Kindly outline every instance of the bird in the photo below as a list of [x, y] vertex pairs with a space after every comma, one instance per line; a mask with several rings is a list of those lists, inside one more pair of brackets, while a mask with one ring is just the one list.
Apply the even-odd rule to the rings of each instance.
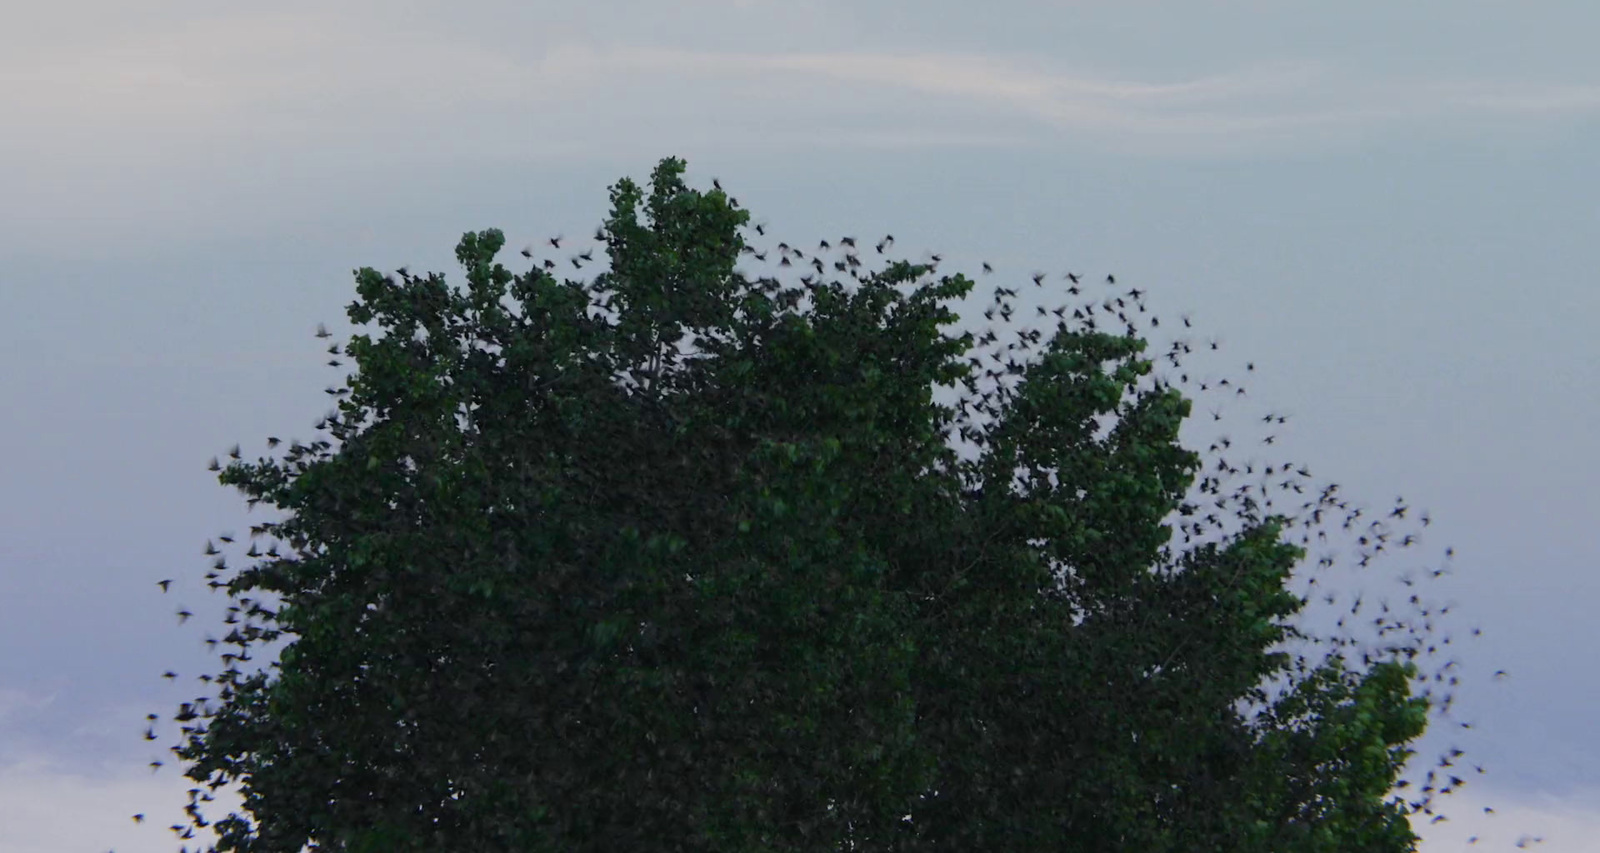
[[326, 338], [331, 337], [331, 333], [326, 328], [324, 324], [319, 323], [317, 327], [316, 338]]
[[169, 586], [172, 581], [171, 579], [163, 579], [165, 580], [158, 581], [157, 585], [161, 588], [164, 593], [168, 591]]
[[132, 820], [137, 824], [141, 823], [145, 820], [145, 816], [143, 813], [140, 813], [132, 815]]
[[993, 267], [987, 262], [982, 262], [982, 269], [984, 273], [993, 273]]
[[559, 249], [561, 240], [564, 239], [562, 235], [558, 235], [547, 240], [553, 248]]

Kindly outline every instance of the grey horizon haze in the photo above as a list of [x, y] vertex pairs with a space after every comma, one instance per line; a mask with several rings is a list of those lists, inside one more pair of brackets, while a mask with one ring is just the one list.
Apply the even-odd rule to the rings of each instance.
[[[1189, 313], [1200, 337], [1219, 336], [1230, 364], [1253, 362], [1249, 404], [1290, 413], [1281, 446], [1353, 500], [1379, 508], [1398, 495], [1432, 516], [1425, 547], [1454, 549], [1453, 572], [1433, 587], [1481, 637], [1463, 644], [1455, 729], [1434, 720], [1416, 756], [1423, 763], [1457, 741], [1486, 772], [1443, 801], [1450, 821], [1418, 824], [1425, 852], [1462, 849], [1600, 851], [1600, 642], [1595, 427], [1600, 421], [1600, 238], [1600, 59], [1592, 49], [1600, 8], [1586, 3], [1357, 2], [1332, 6], [1254, 2], [827, 2], [336, 3], [290, 1], [255, 10], [195, 2], [33, 4], [11, 11], [0, 38], [0, 437], [9, 450], [0, 483], [0, 853], [175, 851], [185, 789], [169, 728], [144, 742], [145, 713], [170, 714], [217, 665], [201, 641], [221, 624], [223, 599], [203, 588], [205, 540], [260, 520], [204, 466], [237, 442], [255, 459], [269, 435], [310, 440], [333, 381], [317, 322], [347, 341], [355, 267], [441, 272], [461, 282], [452, 251], [463, 232], [500, 227], [509, 240], [501, 262], [520, 271], [519, 248], [561, 233], [583, 246], [608, 211], [607, 188], [625, 175], [643, 184], [661, 157], [681, 156], [697, 189], [717, 178], [776, 242], [896, 235], [893, 255], [917, 261], [934, 252], [979, 283], [962, 312], [967, 329], [995, 284], [1014, 288], [1037, 269], [1142, 288], [1164, 323]], [[1405, 572], [1410, 556], [1393, 556], [1381, 571]]]

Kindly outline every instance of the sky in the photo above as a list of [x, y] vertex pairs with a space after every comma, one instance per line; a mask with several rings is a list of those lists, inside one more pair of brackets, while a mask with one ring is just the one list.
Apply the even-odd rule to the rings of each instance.
[[1600, 342], [1594, 335], [1600, 220], [1600, 61], [1591, 48], [1600, 8], [1581, 2], [1002, 2], [458, 2], [68, 3], [12, 9], [0, 39], [0, 438], [10, 449], [0, 483], [0, 853], [171, 850], [186, 787], [163, 740], [143, 741], [146, 712], [170, 713], [216, 665], [202, 643], [225, 603], [203, 590], [205, 540], [250, 524], [240, 495], [217, 484], [205, 462], [240, 441], [253, 459], [268, 434], [311, 439], [333, 381], [316, 323], [347, 336], [354, 268], [437, 270], [461, 281], [452, 251], [463, 232], [500, 227], [514, 250], [557, 234], [588, 235], [608, 212], [607, 188], [624, 176], [643, 184], [661, 157], [684, 157], [694, 187], [717, 178], [773, 237], [797, 244], [890, 232], [907, 260], [942, 252], [946, 273], [994, 265], [994, 282], [1068, 270], [1149, 290], [1152, 309], [1187, 314], [1236, 361], [1252, 361], [1250, 402], [1291, 414], [1282, 443], [1351, 496], [1378, 506], [1398, 495], [1432, 513], [1424, 544], [1456, 553], [1438, 592], [1481, 635], [1463, 654], [1456, 717], [1474, 726], [1429, 731], [1420, 757], [1458, 743], [1487, 770], [1451, 798], [1448, 822], [1418, 825], [1427, 852], [1478, 848], [1600, 852], [1600, 679], [1594, 483], [1599, 481]]

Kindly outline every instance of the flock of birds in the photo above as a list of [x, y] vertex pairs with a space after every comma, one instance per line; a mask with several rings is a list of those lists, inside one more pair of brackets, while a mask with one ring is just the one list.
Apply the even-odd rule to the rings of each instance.
[[[1244, 383], [1257, 372], [1253, 361], [1232, 374], [1190, 366], [1195, 359], [1215, 358], [1223, 342], [1194, 336], [1192, 316], [1182, 313], [1164, 322], [1147, 304], [1145, 289], [1120, 285], [1113, 274], [1096, 280], [1072, 271], [1055, 276], [1035, 270], [1016, 286], [995, 286], [992, 301], [978, 309], [986, 324], [973, 332], [977, 347], [966, 358], [973, 370], [952, 405], [958, 413], [949, 439], [970, 451], [981, 446], [987, 425], [1004, 416], [1006, 401], [1028, 369], [1028, 353], [1047, 347], [1046, 330], [1024, 326], [1024, 319], [1052, 323], [1056, 332], [1102, 332], [1143, 338], [1151, 345], [1144, 355], [1158, 366], [1137, 383], [1131, 396], [1176, 387], [1195, 404], [1183, 434], [1186, 447], [1208, 449], [1192, 490], [1168, 521], [1184, 548], [1164, 547], [1162, 561], [1174, 566], [1184, 550], [1225, 541], [1268, 515], [1287, 517], [1286, 537], [1313, 553], [1292, 578], [1305, 609], [1290, 631], [1296, 669], [1304, 674], [1337, 654], [1350, 664], [1405, 659], [1418, 665], [1417, 685], [1438, 720], [1464, 732], [1473, 724], [1454, 715], [1463, 640], [1480, 636], [1480, 629], [1449, 629], [1452, 606], [1424, 594], [1421, 584], [1450, 576], [1454, 551], [1444, 547], [1442, 560], [1392, 575], [1396, 589], [1387, 594], [1354, 589], [1351, 584], [1387, 557], [1410, 560], [1419, 551], [1432, 518], [1398, 495], [1391, 505], [1375, 510], [1342, 496], [1339, 483], [1314, 481], [1308, 466], [1280, 450], [1292, 415], [1281, 411], [1260, 411], [1244, 422], [1253, 435], [1231, 429], [1225, 416], [1253, 402]], [[750, 280], [772, 291], [787, 273], [809, 288], [847, 276], [861, 283], [872, 278], [856, 238], [847, 236], [806, 249], [781, 241], [764, 249], [746, 244], [742, 253], [778, 269]], [[1398, 784], [1411, 810], [1436, 824], [1449, 818], [1434, 807], [1486, 768], [1463, 761], [1466, 751], [1453, 743], [1425, 768], [1414, 761]], [[206, 638], [208, 646], [239, 646], [221, 657], [226, 667], [220, 674], [199, 676], [221, 702], [231, 699], [251, 642], [275, 636], [252, 620], [273, 615], [264, 603], [243, 596], [226, 611], [227, 636]], [[183, 703], [174, 718], [188, 735], [210, 709], [210, 696]], [[185, 840], [205, 824], [197, 804], [212, 801], [211, 792], [190, 788], [190, 826], [171, 826]], [[203, 553], [212, 560], [206, 583], [214, 591], [226, 586], [227, 559], [210, 540]], [[252, 527], [247, 559], [278, 557], [279, 543], [255, 544], [275, 528], [269, 523]], [[326, 454], [335, 446], [327, 440], [290, 442], [291, 454]], [[520, 253], [549, 274], [561, 266], [552, 258], [539, 259], [531, 244]], [[316, 425], [341, 438], [346, 428], [332, 411]], [[574, 270], [594, 261], [595, 246], [566, 257]], [[944, 256], [930, 253], [922, 262], [925, 277], [937, 273]], [[882, 257], [896, 242], [892, 234], [868, 243]], [[149, 714], [144, 739], [155, 740], [158, 715]], [[331, 343], [328, 366], [339, 368], [340, 345]], [[348, 387], [330, 386], [326, 392], [335, 399], [348, 393]], [[181, 625], [195, 614], [183, 607], [176, 612]], [[1543, 841], [1536, 836], [1522, 836], [1518, 848]], [[996, 271], [986, 260], [979, 265], [985, 279]], [[227, 454], [234, 463], [243, 461], [237, 444]], [[240, 546], [230, 533], [217, 538], [225, 545]], [[319, 324], [316, 338], [329, 339], [332, 333]], [[565, 237], [544, 241], [560, 251]], [[213, 458], [208, 470], [222, 471], [222, 460]], [[765, 237], [765, 224], [753, 225], [756, 237]], [[161, 592], [170, 592], [172, 579], [159, 581]], [[412, 273], [403, 266], [395, 274], [409, 281]], [[283, 442], [269, 436], [269, 450]]]

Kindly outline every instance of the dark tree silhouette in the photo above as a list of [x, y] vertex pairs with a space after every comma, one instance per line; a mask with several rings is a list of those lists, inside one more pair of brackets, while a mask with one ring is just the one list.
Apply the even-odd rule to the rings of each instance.
[[[1186, 448], [1191, 384], [1242, 408], [1244, 389], [1182, 361], [1220, 346], [1180, 338], [1147, 357], [1145, 292], [1066, 273], [1074, 301], [1048, 307], [1055, 329], [944, 334], [973, 281], [901, 259], [869, 272], [847, 236], [809, 256], [780, 242], [772, 267], [800, 283], [738, 269], [743, 257], [771, 254], [743, 241], [749, 215], [718, 187], [705, 194], [685, 186], [681, 159], [658, 165], [648, 195], [627, 178], [612, 188], [600, 273], [589, 282], [555, 280], [545, 259], [519, 275], [495, 261], [506, 241], [496, 229], [465, 235], [456, 250], [467, 287], [451, 288], [442, 276], [360, 270], [349, 320], [371, 329], [338, 350], [354, 368], [314, 441], [252, 463], [235, 448], [218, 479], [280, 515], [251, 529], [251, 564], [209, 576], [233, 598], [226, 653], [205, 697], [180, 708], [186, 776], [211, 788], [240, 784], [246, 812], [216, 820], [217, 850], [869, 850], [1405, 851], [1414, 845], [1409, 819], [1463, 780], [1429, 781], [1411, 801], [1398, 778], [1452, 676], [1418, 667], [1437, 652], [1435, 606], [1413, 595], [1412, 610], [1312, 591], [1320, 572], [1402, 546], [1403, 506], [1368, 516], [1297, 462], [1241, 456], [1246, 441], [1213, 435], [1208, 455]], [[275, 664], [246, 671], [250, 650], [281, 641]], [[993, 310], [1011, 318], [1018, 290], [997, 287]], [[1361, 538], [1354, 556], [1327, 544], [1330, 533]], [[1043, 272], [1024, 293], [1050, 296]]]

